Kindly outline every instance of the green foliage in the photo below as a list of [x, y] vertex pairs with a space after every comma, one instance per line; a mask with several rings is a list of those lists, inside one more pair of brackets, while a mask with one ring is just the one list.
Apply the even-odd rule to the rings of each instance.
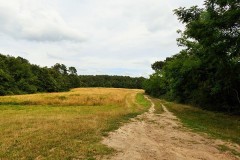
[[[19, 57], [16, 58], [11, 56], [7, 56], [0, 54], [0, 95], [23, 94], [41, 92], [52, 92], [65, 91], [70, 89], [72, 85], [69, 85], [69, 78], [66, 70], [66, 66], [58, 64], [54, 65], [52, 68], [42, 67], [35, 65], [30, 64], [26, 59]], [[60, 69], [56, 68], [60, 65]]]
[[228, 111], [240, 111], [240, 100], [239, 96], [240, 90], [240, 30], [240, 7], [238, 1], [218, 0], [206, 0], [203, 8], [199, 8], [195, 6], [188, 9], [184, 8], [175, 9], [174, 12], [180, 21], [186, 25], [185, 31], [177, 31], [181, 34], [181, 38], [177, 39], [178, 45], [185, 47], [180, 53], [172, 57], [168, 58], [158, 67], [158, 62], [154, 63], [152, 68], [156, 71], [145, 84], [144, 87], [147, 93], [156, 96], [163, 96], [169, 99], [184, 103], [189, 103], [209, 109]]
[[16, 58], [11, 56], [7, 56], [0, 54], [0, 95], [26, 94], [30, 93], [43, 92], [54, 92], [67, 91], [72, 88], [83, 87], [103, 87], [126, 88], [142, 88], [142, 84], [145, 79], [142, 77], [138, 78], [134, 78], [126, 76], [109, 76], [105, 75], [93, 76], [78, 76], [77, 71], [75, 67], [68, 67], [63, 64], [58, 63], [51, 67], [42, 67], [35, 65], [29, 63], [26, 59], [19, 57]]
[[158, 62], [153, 63], [151, 67], [152, 67], [152, 69], [156, 71], [160, 71], [163, 67], [164, 66], [164, 62], [160, 61], [156, 61]]
[[125, 88], [136, 89], [140, 89], [144, 88], [142, 86], [145, 79], [146, 78], [141, 77], [137, 77], [135, 78], [127, 76], [118, 76], [100, 75], [95, 75], [97, 76], [89, 75], [81, 75], [79, 76], [80, 82], [80, 86], [83, 87], [99, 87], [116, 88]]
[[158, 97], [166, 92], [166, 85], [164, 79], [163, 80], [162, 75], [158, 70], [157, 72], [151, 75], [150, 78], [144, 81], [143, 85], [146, 93], [156, 97]]

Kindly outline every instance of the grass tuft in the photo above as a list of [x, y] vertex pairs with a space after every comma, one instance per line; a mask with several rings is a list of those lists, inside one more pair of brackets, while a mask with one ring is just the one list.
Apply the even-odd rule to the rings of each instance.
[[158, 114], [162, 114], [164, 111], [162, 107], [162, 105], [163, 101], [159, 99], [155, 98], [152, 98], [152, 100], [155, 105], [155, 113]]

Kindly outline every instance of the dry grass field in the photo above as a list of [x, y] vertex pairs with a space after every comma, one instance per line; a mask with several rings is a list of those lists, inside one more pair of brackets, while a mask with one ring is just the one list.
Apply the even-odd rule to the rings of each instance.
[[130, 93], [137, 92], [142, 92], [140, 93], [144, 92], [140, 90], [117, 89], [111, 88], [107, 89], [103, 88], [80, 88], [82, 89], [76, 88], [78, 89], [74, 89], [69, 92], [55, 93], [49, 93], [25, 95], [10, 96], [6, 96], [0, 97], [0, 104], [27, 105], [51, 105], [72, 106], [88, 106], [109, 105], [123, 105], [125, 102], [127, 95], [128, 97]]
[[69, 92], [57, 93], [50, 93], [26, 95], [10, 96], [0, 97], [0, 159], [91, 159], [100, 158], [104, 155], [109, 154], [113, 151], [100, 143], [102, 136], [107, 135], [108, 132], [118, 128], [122, 123], [135, 116], [144, 112], [149, 108], [150, 104], [143, 96], [143, 90], [93, 88], [84, 88], [82, 89], [74, 89]]

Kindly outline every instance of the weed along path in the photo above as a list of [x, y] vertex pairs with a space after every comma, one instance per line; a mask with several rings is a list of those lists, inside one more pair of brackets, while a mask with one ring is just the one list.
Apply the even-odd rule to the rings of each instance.
[[172, 113], [168, 111], [166, 107], [162, 105], [164, 112], [161, 114], [156, 114], [154, 111], [154, 105], [152, 101], [152, 105], [149, 111], [135, 118], [129, 123], [124, 125], [116, 131], [109, 133], [109, 136], [103, 139], [102, 143], [110, 147], [115, 149], [117, 152], [109, 157], [104, 157], [104, 159], [121, 160], [189, 160], [236, 160], [240, 159], [233, 155], [229, 152], [223, 152], [217, 149], [219, 145], [225, 143], [219, 140], [210, 139], [206, 135], [202, 135], [192, 132], [188, 129], [184, 127], [179, 121]]

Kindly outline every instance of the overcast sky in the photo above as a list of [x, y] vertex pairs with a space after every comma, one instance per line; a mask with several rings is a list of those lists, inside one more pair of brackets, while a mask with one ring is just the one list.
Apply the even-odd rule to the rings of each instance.
[[52, 66], [56, 63], [62, 63], [68, 66], [73, 66], [77, 68], [79, 74], [106, 74], [113, 75], [146, 76], [152, 73], [151, 64], [158, 60], [164, 60], [165, 58], [177, 53], [181, 48], [177, 48], [176, 39], [179, 35], [175, 31], [184, 27], [178, 21], [172, 10], [181, 6], [189, 7], [195, 5], [202, 5], [204, 0], [103, 0], [6, 0], [0, 0], [0, 53], [7, 55], [18, 56], [28, 59], [30, 63], [37, 64], [41, 66]]

